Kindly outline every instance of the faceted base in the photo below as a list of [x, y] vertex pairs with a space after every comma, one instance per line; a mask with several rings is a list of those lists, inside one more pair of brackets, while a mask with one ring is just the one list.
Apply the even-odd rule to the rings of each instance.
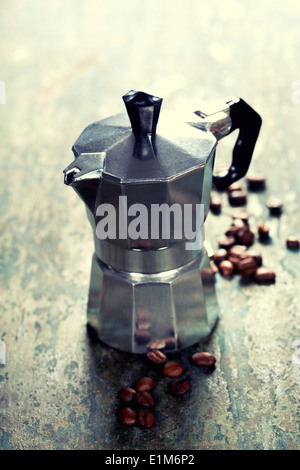
[[114, 270], [101, 262], [95, 254], [92, 261], [92, 265], [88, 309], [88, 322], [96, 331], [100, 340], [110, 346], [123, 351], [143, 354], [152, 349], [158, 349], [170, 351], [185, 348], [199, 341], [209, 335], [218, 317], [218, 307], [215, 290], [214, 279], [206, 251], [204, 247], [199, 256], [190, 263], [178, 269], [157, 274], [140, 274]]

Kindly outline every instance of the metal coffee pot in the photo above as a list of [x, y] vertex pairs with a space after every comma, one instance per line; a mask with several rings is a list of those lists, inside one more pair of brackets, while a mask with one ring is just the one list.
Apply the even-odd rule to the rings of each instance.
[[[203, 222], [208, 212], [212, 183], [221, 191], [245, 175], [248, 169], [261, 124], [261, 117], [241, 99], [232, 97], [223, 100], [211, 109], [196, 111], [184, 122], [181, 115], [167, 111], [160, 113], [162, 99], [142, 92], [130, 91], [123, 98], [127, 111], [92, 124], [85, 129], [73, 146], [74, 160], [64, 171], [64, 183], [73, 187], [86, 206], [87, 215], [93, 229], [95, 249], [92, 262], [88, 309], [88, 326], [106, 345], [132, 353], [145, 353], [152, 349], [172, 351], [190, 346], [210, 334], [218, 317], [218, 306], [207, 244], [203, 239]], [[213, 171], [217, 141], [239, 128], [239, 134], [234, 148], [231, 167], [223, 174], [213, 177]], [[186, 225], [190, 224], [190, 236], [180, 225], [184, 215]], [[153, 207], [157, 216], [153, 223]]]

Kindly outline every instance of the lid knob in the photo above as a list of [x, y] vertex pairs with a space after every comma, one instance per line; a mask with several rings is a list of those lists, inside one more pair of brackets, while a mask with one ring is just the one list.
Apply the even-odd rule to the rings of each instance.
[[144, 136], [148, 134], [155, 134], [161, 106], [162, 98], [157, 97], [140, 91], [131, 90], [122, 97], [125, 104], [132, 128], [132, 130], [135, 135]]

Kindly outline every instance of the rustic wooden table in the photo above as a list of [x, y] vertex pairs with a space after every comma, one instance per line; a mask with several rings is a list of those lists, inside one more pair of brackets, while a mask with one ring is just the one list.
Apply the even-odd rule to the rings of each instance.
[[[299, 126], [300, 122], [299, 63], [299, 2], [293, 1], [286, 3], [225, 0], [178, 2], [153, 0], [149, 2], [129, 1], [64, 0], [19, 2], [2, 0], [0, 7], [1, 62], [0, 79], [6, 86], [6, 105], [2, 94], [0, 108], [1, 130], [1, 288], [0, 339], [5, 342], [7, 353], [6, 365], [0, 366], [0, 448], [5, 449], [153, 449], [159, 450], [206, 449], [238, 450], [299, 449], [300, 330], [299, 325], [299, 254], [286, 250], [285, 238], [293, 233], [299, 236]], [[234, 94], [242, 97], [262, 115], [263, 125], [251, 168], [267, 175], [267, 191], [249, 194], [247, 208], [251, 214], [251, 226], [255, 230], [260, 219], [269, 220], [271, 227], [271, 243], [263, 245], [256, 241], [254, 246], [262, 253], [265, 265], [276, 271], [276, 283], [269, 286], [241, 282], [238, 276], [229, 281], [218, 274], [216, 283], [221, 310], [220, 321], [212, 337], [203, 344], [175, 356], [192, 371], [193, 387], [189, 397], [177, 399], [165, 393], [168, 380], [159, 376], [155, 394], [158, 399], [156, 425], [151, 429], [125, 428], [118, 424], [115, 414], [117, 389], [149, 371], [140, 359], [102, 346], [91, 347], [86, 336], [86, 306], [93, 241], [83, 206], [73, 191], [63, 185], [62, 171], [72, 159], [71, 146], [87, 124], [124, 110], [121, 95], [134, 87], [164, 97], [164, 106], [179, 110], [184, 104], [193, 111], [203, 99], [210, 100]], [[230, 208], [223, 193], [223, 210], [220, 216], [208, 215], [206, 237], [216, 246], [216, 240], [230, 221]], [[197, 348], [213, 352], [218, 360], [215, 371], [209, 374], [191, 368], [187, 356]], [[269, 218], [265, 203], [269, 195], [279, 196], [284, 203], [282, 217]], [[229, 160], [234, 136], [221, 143], [217, 153], [218, 165]]]

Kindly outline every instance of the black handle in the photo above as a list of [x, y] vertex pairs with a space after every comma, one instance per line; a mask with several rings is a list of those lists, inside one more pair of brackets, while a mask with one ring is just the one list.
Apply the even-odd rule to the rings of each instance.
[[262, 122], [262, 120], [258, 113], [251, 108], [244, 100], [240, 99], [236, 102], [232, 102], [229, 107], [229, 111], [232, 124], [229, 134], [236, 129], [240, 130], [236, 143], [233, 150], [232, 161], [231, 166], [225, 175], [213, 176], [213, 183], [218, 190], [224, 190], [233, 183], [241, 178], [246, 174], [249, 167], [254, 149], [259, 133]]

